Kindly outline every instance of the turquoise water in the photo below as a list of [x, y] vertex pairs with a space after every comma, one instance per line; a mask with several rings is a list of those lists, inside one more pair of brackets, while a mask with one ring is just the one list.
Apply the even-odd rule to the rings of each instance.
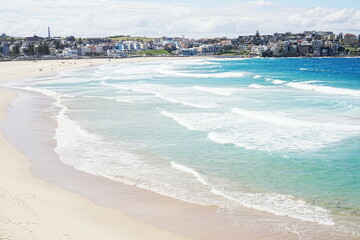
[[80, 170], [104, 176], [186, 201], [209, 205], [217, 205], [232, 212], [241, 207], [251, 208], [301, 221], [315, 223], [325, 226], [339, 226], [359, 234], [360, 196], [360, 58], [314, 59], [216, 59], [112, 64], [62, 73], [54, 77], [40, 79], [35, 82], [26, 82], [24, 87], [30, 90], [39, 91], [56, 99], [55, 106], [60, 112], [55, 116], [59, 125], [55, 138], [58, 144], [56, 150], [61, 160]]

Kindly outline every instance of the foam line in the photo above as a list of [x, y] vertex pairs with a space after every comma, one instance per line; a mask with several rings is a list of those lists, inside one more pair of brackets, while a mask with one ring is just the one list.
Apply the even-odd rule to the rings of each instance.
[[327, 86], [323, 86], [310, 84], [298, 82], [293, 82], [285, 84], [288, 85], [286, 86], [292, 87], [297, 89], [313, 91], [327, 94], [342, 95], [347, 95], [356, 97], [360, 97], [360, 90], [354, 90], [350, 89], [338, 88]]

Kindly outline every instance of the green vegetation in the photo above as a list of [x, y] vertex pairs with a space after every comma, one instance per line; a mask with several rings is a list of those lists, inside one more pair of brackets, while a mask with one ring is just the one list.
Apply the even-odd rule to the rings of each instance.
[[237, 52], [227, 52], [225, 53], [221, 53], [216, 55], [225, 56], [235, 56], [242, 55]]
[[145, 51], [131, 52], [130, 51], [129, 55], [145, 55], [149, 56], [158, 55], [170, 55], [170, 53], [168, 51], [164, 50], [149, 50]]
[[45, 55], [49, 55], [50, 53], [49, 46], [46, 42], [44, 43], [40, 43], [40, 45], [36, 48], [35, 49], [35, 53], [40, 56]]
[[23, 40], [23, 38], [21, 37], [9, 37], [11, 36], [1, 37], [0, 35], [0, 40], [9, 41], [16, 41]]
[[238, 50], [238, 49], [236, 45], [224, 45], [226, 46], [222, 46], [216, 53], [216, 55], [225, 56], [246, 56], [250, 54], [250, 51], [246, 50]]
[[20, 50], [18, 45], [15, 45], [11, 52], [11, 54], [15, 55], [19, 55], [20, 54]]
[[34, 44], [29, 44], [28, 47], [27, 51], [28, 49], [28, 53], [27, 54], [31, 55], [31, 56], [35, 54], [35, 49]]
[[64, 45], [59, 41], [57, 40], [53, 40], [52, 42], [54, 45], [56, 50], [57, 49], [64, 49]]
[[248, 56], [250, 53], [250, 51], [246, 50], [243, 50], [239, 51], [231, 51], [221, 52], [217, 52], [216, 55], [223, 56]]
[[360, 47], [357, 45], [356, 45], [352, 47], [348, 46], [345, 46], [345, 52], [348, 54], [355, 56], [359, 56], [360, 54]]
[[121, 41], [142, 41], [146, 42], [147, 41], [151, 41], [155, 39], [156, 38], [140, 37], [135, 37], [119, 35], [120, 36], [112, 36], [108, 37], [112, 40]]

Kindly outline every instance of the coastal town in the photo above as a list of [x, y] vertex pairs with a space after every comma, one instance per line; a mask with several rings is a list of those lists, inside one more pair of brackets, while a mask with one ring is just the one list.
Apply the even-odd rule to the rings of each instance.
[[117, 58], [141, 56], [182, 56], [205, 55], [214, 55], [232, 57], [317, 57], [340, 56], [360, 56], [360, 37], [350, 33], [345, 33], [334, 34], [333, 32], [317, 31], [306, 31], [302, 33], [275, 33], [271, 35], [261, 35], [258, 31], [253, 35], [240, 36], [236, 38], [212, 38], [190, 39], [184, 36], [178, 37], [163, 37], [159, 38], [137, 37], [126, 36], [122, 35], [98, 38], [78, 38], [73, 36], [61, 37], [52, 37], [49, 26], [47, 37], [40, 37], [35, 34], [30, 37], [13, 37], [3, 33], [0, 37], [0, 60], [27, 59], [89, 58]]

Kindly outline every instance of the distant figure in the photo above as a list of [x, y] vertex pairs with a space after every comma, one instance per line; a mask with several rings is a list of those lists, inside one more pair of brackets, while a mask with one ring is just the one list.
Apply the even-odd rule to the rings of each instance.
[[39, 71], [42, 71], [44, 69], [39, 69]]

